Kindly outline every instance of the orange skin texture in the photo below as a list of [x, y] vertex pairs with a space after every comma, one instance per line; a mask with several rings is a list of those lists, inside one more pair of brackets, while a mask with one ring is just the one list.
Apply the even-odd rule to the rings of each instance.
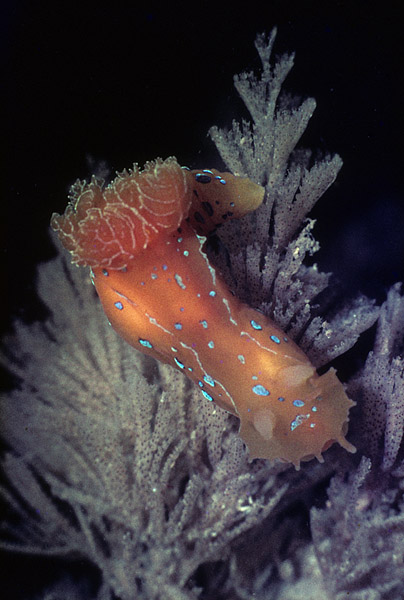
[[263, 189], [247, 179], [211, 170], [192, 172], [181, 168], [173, 158], [147, 163], [143, 172], [137, 170], [121, 175], [104, 190], [94, 179], [89, 185], [78, 185], [64, 216], [52, 215], [52, 225], [77, 264], [91, 266], [94, 284], [111, 325], [132, 346], [182, 371], [199, 387], [206, 401], [213, 401], [240, 419], [240, 436], [247, 445], [251, 458], [281, 459], [300, 467], [300, 461], [316, 457], [322, 461], [322, 452], [336, 441], [352, 453], [356, 450], [345, 438], [349, 409], [354, 404], [347, 396], [333, 368], [320, 377], [304, 353], [273, 321], [239, 301], [232, 294], [218, 272], [209, 262], [203, 248], [208, 233], [226, 219], [238, 217], [258, 207], [263, 198]]

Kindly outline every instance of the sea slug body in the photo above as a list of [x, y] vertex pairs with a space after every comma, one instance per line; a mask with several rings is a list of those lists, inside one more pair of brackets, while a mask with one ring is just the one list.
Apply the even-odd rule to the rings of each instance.
[[333, 368], [320, 377], [303, 352], [273, 321], [242, 303], [234, 297], [204, 252], [205, 237], [225, 220], [240, 217], [258, 207], [263, 201], [264, 189], [248, 179], [210, 169], [191, 171], [180, 167], [176, 158], [148, 162], [142, 171], [137, 168], [122, 173], [106, 188], [94, 177], [89, 184], [76, 183], [64, 215], [53, 214], [51, 223], [76, 264], [90, 266], [95, 287], [111, 325], [127, 342], [139, 350], [175, 367], [194, 381], [207, 401], [213, 401], [240, 419], [240, 435], [248, 447], [251, 458], [281, 459], [292, 463], [298, 468], [301, 461], [316, 457], [322, 461], [322, 454], [334, 441], [353, 453], [354, 447], [345, 439], [349, 410], [354, 404], [347, 396]]

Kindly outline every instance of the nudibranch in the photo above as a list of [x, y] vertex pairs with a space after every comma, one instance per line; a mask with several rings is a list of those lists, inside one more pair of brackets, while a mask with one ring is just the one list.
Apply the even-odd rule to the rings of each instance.
[[238, 218], [258, 207], [263, 201], [264, 189], [248, 179], [210, 169], [191, 171], [180, 166], [174, 157], [147, 162], [142, 171], [137, 166], [120, 174], [106, 187], [94, 177], [88, 184], [78, 182], [74, 186], [64, 215], [53, 214], [51, 224], [76, 265], [91, 267], [91, 275], [105, 312], [113, 328], [130, 344], [141, 351], [175, 367], [194, 381], [207, 401], [213, 401], [240, 419], [240, 435], [248, 448], [251, 458], [279, 459], [292, 463], [299, 469], [300, 461], [315, 457], [322, 462], [322, 453], [336, 441], [351, 453], [356, 449], [345, 439], [349, 410], [354, 404], [347, 396], [333, 368], [320, 377], [302, 350], [270, 319], [239, 301], [230, 291], [204, 252], [206, 236], [227, 219]]

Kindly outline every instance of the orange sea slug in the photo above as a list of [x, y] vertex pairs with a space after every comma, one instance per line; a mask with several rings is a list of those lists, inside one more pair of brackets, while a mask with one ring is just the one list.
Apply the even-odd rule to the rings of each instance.
[[94, 177], [89, 184], [76, 183], [64, 215], [53, 214], [51, 224], [58, 233], [63, 245], [70, 251], [74, 264], [90, 266], [95, 286], [111, 325], [132, 346], [180, 370], [194, 381], [207, 401], [213, 401], [240, 419], [240, 435], [248, 447], [251, 458], [281, 459], [292, 463], [298, 468], [301, 460], [317, 457], [335, 441], [352, 453], [355, 449], [345, 438], [349, 409], [354, 404], [347, 396], [333, 368], [320, 377], [304, 353], [273, 321], [242, 303], [234, 297], [204, 252], [205, 236], [227, 219], [240, 217], [262, 204], [265, 189], [247, 179], [213, 170], [190, 171], [182, 168], [173, 157], [147, 163], [141, 172], [137, 167], [121, 174], [105, 188]]

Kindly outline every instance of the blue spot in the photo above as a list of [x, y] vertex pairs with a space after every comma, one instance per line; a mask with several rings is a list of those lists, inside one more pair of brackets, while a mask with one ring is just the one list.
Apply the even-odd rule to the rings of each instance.
[[153, 273], [152, 272], [151, 277], [153, 280], [157, 279], [158, 275], [157, 277], [157, 274]]
[[280, 340], [277, 336], [273, 335], [269, 337], [271, 338], [270, 339], [277, 344], [280, 344]]
[[205, 169], [204, 168], [202, 172], [205, 173], [207, 173], [212, 175], [214, 174], [211, 170]]
[[205, 375], [204, 377], [204, 381], [208, 384], [213, 387], [215, 386], [215, 383], [213, 379], [210, 375]]
[[198, 381], [198, 385], [202, 388], [204, 384], [203, 385], [202, 381]]
[[180, 243], [183, 241], [183, 238], [181, 237], [177, 239], [177, 242]]
[[234, 202], [230, 202], [230, 206], [233, 207], [235, 206], [235, 203]]
[[139, 338], [138, 340], [141, 345], [148, 348], [153, 348], [152, 344], [148, 341], [149, 340]]
[[175, 357], [174, 356], [174, 360], [178, 367], [182, 369], [184, 368], [184, 364], [181, 362]]
[[262, 396], [266, 396], [270, 395], [270, 392], [263, 386], [259, 384], [255, 386], [252, 389], [255, 394]]
[[252, 320], [250, 322], [252, 326], [255, 330], [262, 330], [262, 326], [257, 323], [256, 321]]
[[108, 276], [109, 274], [107, 270], [106, 269], [102, 269], [102, 272], [104, 276]]
[[209, 292], [209, 295], [213, 297], [216, 296], [216, 292], [213, 290]]
[[174, 352], [178, 352], [178, 351], [175, 347], [171, 347], [171, 350]]
[[186, 287], [182, 280], [181, 276], [177, 274], [175, 274], [174, 277], [175, 280], [178, 285], [181, 289], [186, 289]]
[[123, 308], [123, 304], [119, 301], [117, 302], [115, 302], [114, 305], [118, 310], [122, 310]]
[[180, 312], [183, 312], [184, 311], [184, 307], [180, 307]]
[[165, 272], [168, 268], [166, 264], [165, 263], [162, 267], [162, 268]]
[[208, 175], [203, 173], [199, 173], [195, 175], [195, 179], [197, 182], [205, 184], [210, 182], [211, 181], [211, 177]]
[[256, 380], [259, 378], [257, 376], [253, 375], [252, 378], [252, 380]]
[[203, 320], [199, 321], [199, 325], [200, 323], [205, 329], [208, 328], [208, 325], [206, 320]]
[[314, 428], [315, 427], [315, 423], [311, 423], [310, 426], [310, 428]]
[[286, 342], [288, 342], [289, 341], [287, 337], [285, 337], [282, 339]]
[[188, 369], [191, 373], [193, 370], [193, 368], [192, 367], [188, 367]]
[[300, 421], [297, 416], [296, 419], [293, 421], [292, 422], [290, 427], [291, 431], [294, 431], [301, 423], [302, 422], [300, 418]]
[[219, 182], [224, 185], [226, 184], [226, 180], [225, 180], [221, 178], [220, 177]]
[[294, 421], [293, 420], [290, 427], [291, 431], [292, 431], [302, 424], [308, 417], [310, 415], [297, 415]]
[[243, 364], [245, 364], [245, 357], [242, 355], [238, 355], [238, 357], [237, 357], [239, 361]]
[[316, 406], [313, 406], [311, 410], [314, 412], [318, 412], [316, 411], [318, 410]]
[[144, 286], [145, 284], [144, 280], [143, 282], [142, 280], [141, 285]]
[[212, 349], [213, 349], [215, 345], [213, 341], [212, 340], [208, 342], [208, 347]]
[[283, 402], [285, 401], [285, 398], [283, 397], [278, 397], [278, 401]]
[[188, 257], [189, 255], [189, 251], [186, 250], [183, 252], [184, 256]]
[[182, 329], [182, 324], [180, 323], [175, 323], [175, 329], [180, 330]]
[[293, 405], [297, 407], [300, 407], [304, 406], [305, 403], [301, 400], [299, 399], [297, 399], [293, 401]]
[[208, 393], [204, 390], [201, 390], [202, 393], [207, 400], [212, 401], [213, 401], [213, 397]]

